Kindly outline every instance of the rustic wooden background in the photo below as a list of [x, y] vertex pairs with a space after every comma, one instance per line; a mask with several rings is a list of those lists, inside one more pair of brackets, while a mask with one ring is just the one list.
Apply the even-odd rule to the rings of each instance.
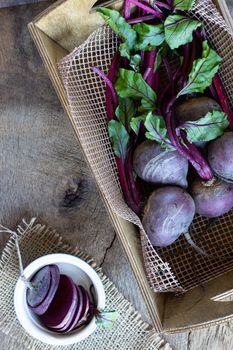
[[37, 3], [43, 1], [48, 1], [46, 0], [0, 0], [0, 8], [15, 6], [21, 5], [24, 4]]
[[[106, 273], [118, 287], [121, 292], [133, 303], [142, 314], [144, 319], [149, 322], [149, 317], [132, 272], [114, 232], [93, 180], [81, 154], [73, 131], [62, 109], [45, 70], [28, 32], [27, 25], [33, 18], [51, 3], [50, 1], [4, 9], [0, 10], [0, 164], [0, 222], [12, 229], [22, 217], [39, 216], [41, 220], [57, 229], [68, 241], [78, 246], [96, 259]], [[196, 331], [169, 336], [163, 335], [176, 350], [233, 350], [233, 322], [200, 331]], [[22, 346], [17, 344], [7, 337], [0, 333], [0, 350], [7, 350], [14, 349], [24, 350]], [[0, 241], [0, 249], [4, 246], [6, 236], [1, 236]], [[229, 5], [233, 14], [233, 0], [228, 0]]]

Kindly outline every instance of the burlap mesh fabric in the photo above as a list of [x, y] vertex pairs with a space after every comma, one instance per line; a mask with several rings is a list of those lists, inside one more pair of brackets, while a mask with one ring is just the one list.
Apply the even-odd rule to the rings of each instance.
[[34, 219], [29, 224], [24, 221], [18, 226], [17, 231], [19, 238], [19, 243], [24, 266], [28, 265], [38, 257], [53, 253], [65, 253], [80, 257], [88, 263], [95, 269], [102, 281], [105, 290], [106, 300], [106, 310], [117, 310], [119, 314], [119, 318], [114, 325], [112, 330], [101, 328], [96, 329], [94, 333], [84, 340], [79, 343], [67, 346], [53, 346], [43, 343], [27, 334], [17, 319], [14, 309], [14, 291], [16, 283], [19, 277], [19, 264], [15, 246], [15, 241], [13, 237], [10, 238], [0, 258], [0, 330], [15, 340], [15, 344], [12, 343], [11, 349], [19, 350], [21, 345], [24, 349], [37, 350], [119, 350], [171, 350], [171, 347], [161, 339], [154, 329], [142, 320], [140, 315], [117, 289], [113, 283], [107, 278], [93, 260], [77, 248], [71, 246], [63, 241], [63, 238], [53, 229], [38, 223], [33, 225]]
[[[112, 210], [120, 216], [138, 226], [141, 233], [141, 242], [146, 271], [150, 285], [154, 291], [165, 292], [183, 292], [232, 269], [233, 265], [233, 243], [231, 239], [233, 212], [230, 213], [219, 219], [212, 220], [196, 217], [190, 230], [194, 241], [201, 247], [213, 255], [221, 256], [217, 258], [206, 258], [196, 253], [181, 236], [171, 247], [156, 250], [151, 244], [143, 228], [139, 218], [126, 204], [123, 198], [119, 182], [114, 154], [107, 133], [107, 122], [105, 108], [105, 84], [97, 75], [92, 72], [92, 67], [97, 67], [107, 73], [113, 57], [119, 44], [116, 36], [108, 26], [103, 26], [95, 32], [78, 48], [59, 62], [59, 69], [67, 95], [72, 115], [76, 126], [80, 141], [89, 161], [96, 179]], [[224, 83], [229, 100], [232, 106], [233, 86], [232, 72], [233, 66], [233, 45], [232, 34], [216, 8], [210, 0], [197, 1], [197, 3], [190, 15], [204, 22], [206, 31], [211, 45], [223, 58], [220, 71], [220, 75]]]

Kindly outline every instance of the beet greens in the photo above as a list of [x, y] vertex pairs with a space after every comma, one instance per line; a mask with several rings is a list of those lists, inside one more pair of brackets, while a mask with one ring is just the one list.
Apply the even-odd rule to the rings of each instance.
[[[175, 150], [191, 164], [202, 180], [207, 181], [213, 179], [214, 174], [203, 154], [197, 147], [198, 143], [213, 140], [222, 135], [224, 131], [230, 125], [233, 129], [233, 115], [228, 102], [224, 88], [217, 73], [221, 62], [220, 56], [210, 47], [203, 27], [203, 23], [190, 17], [188, 12], [195, 4], [195, 0], [173, 0], [154, 1], [153, 6], [144, 0], [125, 0], [123, 10], [123, 17], [118, 11], [100, 7], [97, 10], [120, 39], [119, 49], [114, 57], [107, 76], [96, 67], [92, 69], [106, 82], [106, 111], [109, 122], [108, 131], [116, 158], [120, 182], [127, 204], [138, 214], [140, 210], [142, 196], [138, 188], [137, 178], [133, 171], [133, 153], [138, 144], [148, 139], [157, 143], [170, 152]], [[210, 96], [219, 104], [222, 110], [214, 109], [195, 121], [187, 116], [185, 123], [180, 125], [176, 117], [175, 108], [179, 103], [195, 96]]]

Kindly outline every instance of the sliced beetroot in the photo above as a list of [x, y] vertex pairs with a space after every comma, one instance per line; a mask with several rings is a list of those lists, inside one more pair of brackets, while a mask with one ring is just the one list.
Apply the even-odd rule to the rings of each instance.
[[49, 289], [45, 297], [40, 304], [34, 307], [30, 307], [30, 308], [35, 314], [39, 315], [43, 315], [48, 309], [53, 300], [58, 288], [60, 279], [60, 272], [58, 266], [54, 265], [49, 265], [49, 269], [51, 277], [51, 280]]
[[78, 295], [78, 303], [76, 311], [74, 316], [72, 322], [69, 323], [68, 328], [66, 324], [66, 326], [56, 331], [58, 331], [62, 333], [66, 333], [70, 332], [75, 329], [82, 326], [88, 319], [89, 314], [90, 302], [89, 296], [86, 290], [81, 286], [76, 286]]
[[48, 265], [49, 266], [45, 266], [38, 271], [37, 272], [32, 278], [30, 282], [33, 287], [32, 289], [28, 288], [27, 291], [26, 297], [27, 301], [27, 304], [31, 307], [35, 307], [39, 305], [45, 298], [49, 290], [51, 283], [51, 279], [50, 266]]
[[81, 291], [83, 296], [83, 308], [80, 319], [76, 324], [74, 327], [75, 328], [82, 326], [86, 321], [87, 321], [90, 307], [90, 300], [89, 296], [87, 292], [82, 286], [78, 286], [78, 287]]
[[74, 328], [79, 321], [82, 315], [84, 307], [84, 302], [83, 295], [81, 289], [76, 286], [78, 297], [78, 302], [74, 317], [70, 323], [64, 327], [56, 331], [67, 333], [74, 329]]
[[50, 304], [48, 310], [40, 318], [44, 325], [51, 329], [51, 328], [55, 331], [64, 327], [72, 320], [76, 311], [78, 300], [77, 290], [75, 285], [71, 278], [65, 275], [60, 275], [60, 280], [58, 288], [56, 293], [51, 303]]

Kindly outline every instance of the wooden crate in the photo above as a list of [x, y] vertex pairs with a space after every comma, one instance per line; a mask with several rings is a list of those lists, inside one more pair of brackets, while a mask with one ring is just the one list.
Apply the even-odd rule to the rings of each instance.
[[[230, 295], [233, 290], [233, 271], [226, 274], [205, 284], [205, 288], [198, 287], [191, 290], [184, 295], [179, 297], [169, 294], [155, 293], [150, 289], [145, 272], [139, 238], [136, 232], [134, 225], [122, 219], [113, 212], [102, 193], [102, 197], [119, 239], [127, 256], [137, 280], [155, 328], [159, 331], [168, 332], [176, 332], [196, 328], [206, 327], [212, 324], [225, 321], [233, 317], [233, 303], [229, 302], [221, 302], [222, 296]], [[69, 51], [83, 42], [102, 22], [98, 14], [92, 12], [90, 15], [90, 10], [96, 1], [92, 0], [60, 0], [50, 7], [36, 18], [29, 25], [29, 29], [41, 56], [58, 96], [79, 140], [79, 136], [78, 131], [73, 121], [64, 89], [59, 74], [57, 67], [57, 62], [62, 58], [67, 55]], [[231, 28], [233, 29], [233, 25], [231, 17], [224, 0], [220, 0], [215, 2]]]

